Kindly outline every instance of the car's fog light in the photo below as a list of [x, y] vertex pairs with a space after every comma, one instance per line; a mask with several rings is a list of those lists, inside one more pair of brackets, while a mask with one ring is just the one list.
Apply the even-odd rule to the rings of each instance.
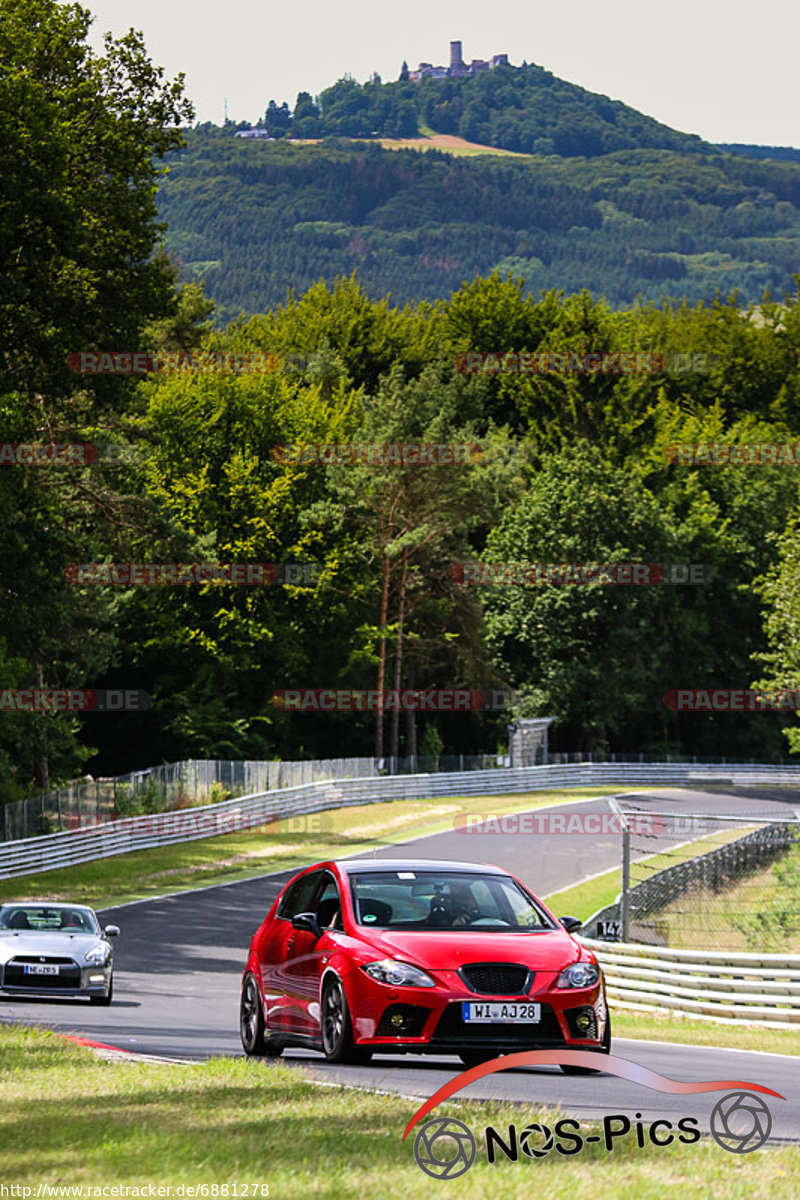
[[391, 1018], [391, 1025], [396, 1028], [402, 1028], [405, 1022], [403, 1015], [399, 1013], [395, 1013]]
[[585, 1030], [592, 1025], [592, 1020], [589, 1014], [583, 1013], [576, 1018], [575, 1023], [578, 1029]]
[[93, 975], [89, 977], [89, 983], [104, 983], [106, 978], [102, 975]]

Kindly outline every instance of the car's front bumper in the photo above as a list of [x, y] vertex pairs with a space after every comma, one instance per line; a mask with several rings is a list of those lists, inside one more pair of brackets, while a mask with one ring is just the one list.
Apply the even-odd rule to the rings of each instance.
[[[355, 970], [344, 979], [355, 1043], [387, 1051], [437, 1052], [450, 1054], [469, 1049], [509, 1053], [532, 1049], [561, 1047], [597, 1049], [602, 1046], [606, 1032], [607, 1012], [603, 980], [588, 988], [558, 989], [552, 986], [555, 976], [523, 995], [486, 995], [469, 992], [455, 972], [437, 972], [437, 986], [430, 988], [392, 987], [374, 981], [362, 971]], [[462, 1020], [463, 1001], [516, 1002], [541, 1004], [541, 1020], [535, 1023], [473, 1023]]]
[[0, 968], [0, 994], [37, 998], [74, 998], [84, 996], [106, 996], [111, 984], [113, 963], [101, 966], [75, 966], [61, 971], [55, 976], [26, 976], [18, 969], [9, 971], [10, 964]]

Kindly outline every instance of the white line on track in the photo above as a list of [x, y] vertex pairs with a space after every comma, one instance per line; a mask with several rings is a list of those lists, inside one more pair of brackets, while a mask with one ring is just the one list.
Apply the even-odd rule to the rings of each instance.
[[750, 1049], [693, 1043], [669, 1042], [647, 1039], [619, 1038], [615, 1036], [612, 1041], [621, 1043], [628, 1042], [638, 1045], [644, 1045], [678, 1047], [697, 1050], [724, 1051], [735, 1053], [751, 1054], [763, 1056], [776, 1057], [783, 1059], [797, 1059], [796, 1055], [762, 1051]]

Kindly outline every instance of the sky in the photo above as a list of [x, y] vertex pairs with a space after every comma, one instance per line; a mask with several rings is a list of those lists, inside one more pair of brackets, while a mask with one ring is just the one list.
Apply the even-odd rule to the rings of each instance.
[[798, 100], [798, 46], [800, 42], [800, 4], [795, 0], [553, 0], [546, 4], [538, 0], [406, 0], [390, 5], [378, 0], [300, 0], [275, 4], [268, 0], [228, 0], [223, 4], [184, 0], [81, 0], [95, 16], [90, 43], [99, 50], [105, 30], [118, 36], [132, 27], [143, 31], [150, 58], [172, 76], [183, 70], [198, 120], [222, 123], [226, 97], [230, 119], [256, 122], [271, 99], [293, 105], [299, 90], [315, 95], [347, 73], [362, 82], [376, 71], [386, 83], [397, 78], [404, 58], [412, 69], [421, 61], [447, 64], [450, 40], [462, 40], [465, 60], [507, 52], [511, 64], [536, 63], [568, 81], [623, 102], [672, 127], [714, 141], [800, 146], [800, 104]]

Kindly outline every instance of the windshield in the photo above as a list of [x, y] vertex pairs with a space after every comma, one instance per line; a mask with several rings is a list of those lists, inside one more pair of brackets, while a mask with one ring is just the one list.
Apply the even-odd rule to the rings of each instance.
[[455, 872], [409, 871], [392, 872], [365, 872], [351, 877], [351, 888], [357, 923], [367, 927], [426, 931], [447, 929], [474, 930], [482, 932], [526, 932], [557, 928], [549, 917], [511, 877], [501, 875]]
[[101, 931], [95, 914], [85, 909], [58, 905], [20, 905], [4, 905], [0, 910], [0, 931], [51, 932], [84, 933], [97, 934]]

